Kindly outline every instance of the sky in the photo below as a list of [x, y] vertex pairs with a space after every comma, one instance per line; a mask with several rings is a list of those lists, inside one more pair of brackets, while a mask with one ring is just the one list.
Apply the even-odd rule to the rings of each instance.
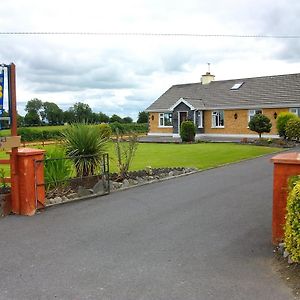
[[[300, 73], [300, 39], [244, 38], [214, 37], [143, 36], [93, 35], [0, 35], [0, 63], [15, 62], [17, 70], [17, 98], [18, 112], [24, 116], [26, 102], [34, 98], [57, 103], [64, 111], [79, 101], [89, 104], [92, 109], [97, 112], [101, 111], [109, 115], [131, 116], [135, 121], [139, 112], [145, 109], [171, 86], [175, 84], [199, 82], [202, 74], [208, 71], [207, 63], [211, 64], [210, 70], [217, 80], [294, 73]], [[248, 1], [240, 0], [216, 0], [212, 1], [192, 0], [136, 0], [118, 1], [86, 0], [82, 1], [54, 0], [0, 0], [0, 32], [40, 31], [49, 32], [99, 32], [217, 34], [259, 35], [300, 35], [300, 1], [292, 0], [279, 1], [273, 0]]]

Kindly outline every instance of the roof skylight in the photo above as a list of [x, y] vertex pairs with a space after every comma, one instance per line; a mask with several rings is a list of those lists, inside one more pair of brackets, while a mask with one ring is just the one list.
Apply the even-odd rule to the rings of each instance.
[[237, 82], [239, 83], [235, 83], [231, 88], [231, 90], [237, 90], [242, 86], [244, 82]]

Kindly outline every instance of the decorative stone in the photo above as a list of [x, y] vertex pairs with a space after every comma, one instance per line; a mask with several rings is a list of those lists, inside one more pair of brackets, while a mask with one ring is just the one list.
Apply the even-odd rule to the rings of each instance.
[[54, 199], [54, 203], [57, 204], [61, 203], [62, 202], [62, 198], [60, 197], [55, 197]]
[[289, 252], [286, 250], [284, 250], [283, 255], [284, 259], [285, 258], [289, 256]]
[[289, 256], [288, 257], [288, 264], [293, 264], [294, 263], [293, 259]]
[[76, 193], [72, 193], [68, 195], [68, 199], [73, 199], [78, 198], [78, 194]]
[[101, 180], [99, 181], [94, 185], [93, 189], [93, 193], [98, 194], [103, 194], [104, 192], [104, 188], [103, 181]]
[[117, 182], [112, 182], [112, 186], [114, 189], [118, 189], [121, 188], [122, 184], [123, 183]]
[[126, 179], [123, 180], [122, 188], [126, 188], [130, 186], [130, 184], [128, 180]]
[[68, 197], [64, 196], [62, 196], [62, 202], [65, 202], [69, 200]]
[[128, 180], [130, 185], [136, 185], [136, 181], [134, 179], [130, 179]]
[[170, 171], [168, 174], [169, 178], [170, 177], [174, 176], [174, 171]]
[[285, 243], [279, 243], [278, 248], [278, 252], [282, 255], [283, 255], [285, 246]]
[[51, 204], [55, 204], [55, 198], [50, 198], [49, 200], [48, 198], [48, 203]]
[[93, 192], [92, 190], [85, 189], [84, 187], [80, 186], [78, 187], [78, 191], [77, 193], [79, 197], [82, 197], [91, 195]]
[[145, 182], [145, 180], [143, 178], [139, 177], [136, 178], [136, 179], [139, 184], [141, 184]]

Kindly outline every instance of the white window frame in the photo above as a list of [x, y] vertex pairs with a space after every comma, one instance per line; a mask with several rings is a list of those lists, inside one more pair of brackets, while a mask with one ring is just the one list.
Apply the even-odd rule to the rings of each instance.
[[198, 111], [197, 114], [197, 118], [198, 128], [203, 128], [203, 111]]
[[296, 116], [300, 116], [300, 108], [290, 108], [289, 111], [290, 112], [296, 115]]
[[[211, 117], [211, 128], [225, 128], [225, 117], [224, 110], [214, 110], [213, 112], [212, 110]], [[220, 117], [221, 112], [223, 115], [223, 125], [219, 125], [216, 123], [220, 123], [221, 118]], [[217, 121], [219, 122], [214, 122]]]
[[252, 110], [248, 110], [248, 123], [250, 122], [251, 118], [252, 117], [253, 117], [257, 114], [263, 114], [263, 110], [261, 109], [254, 109]]
[[[165, 112], [163, 113], [159, 113], [158, 123], [158, 127], [161, 128], [173, 128], [173, 114], [169, 112]], [[166, 114], [171, 115], [172, 115], [171, 121], [172, 123], [172, 125], [165, 125], [165, 116]]]

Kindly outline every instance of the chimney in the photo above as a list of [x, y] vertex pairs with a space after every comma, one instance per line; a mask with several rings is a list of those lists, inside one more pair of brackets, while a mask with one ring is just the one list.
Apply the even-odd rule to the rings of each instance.
[[201, 80], [202, 84], [208, 84], [212, 81], [214, 81], [214, 77], [216, 77], [210, 73], [210, 63], [207, 63], [208, 67], [208, 70], [205, 75], [202, 75]]
[[214, 81], [215, 75], [213, 75], [209, 72], [205, 72], [207, 73], [204, 75], [203, 74], [201, 78], [201, 82], [204, 86], [204, 84], [208, 84], [212, 81]]

